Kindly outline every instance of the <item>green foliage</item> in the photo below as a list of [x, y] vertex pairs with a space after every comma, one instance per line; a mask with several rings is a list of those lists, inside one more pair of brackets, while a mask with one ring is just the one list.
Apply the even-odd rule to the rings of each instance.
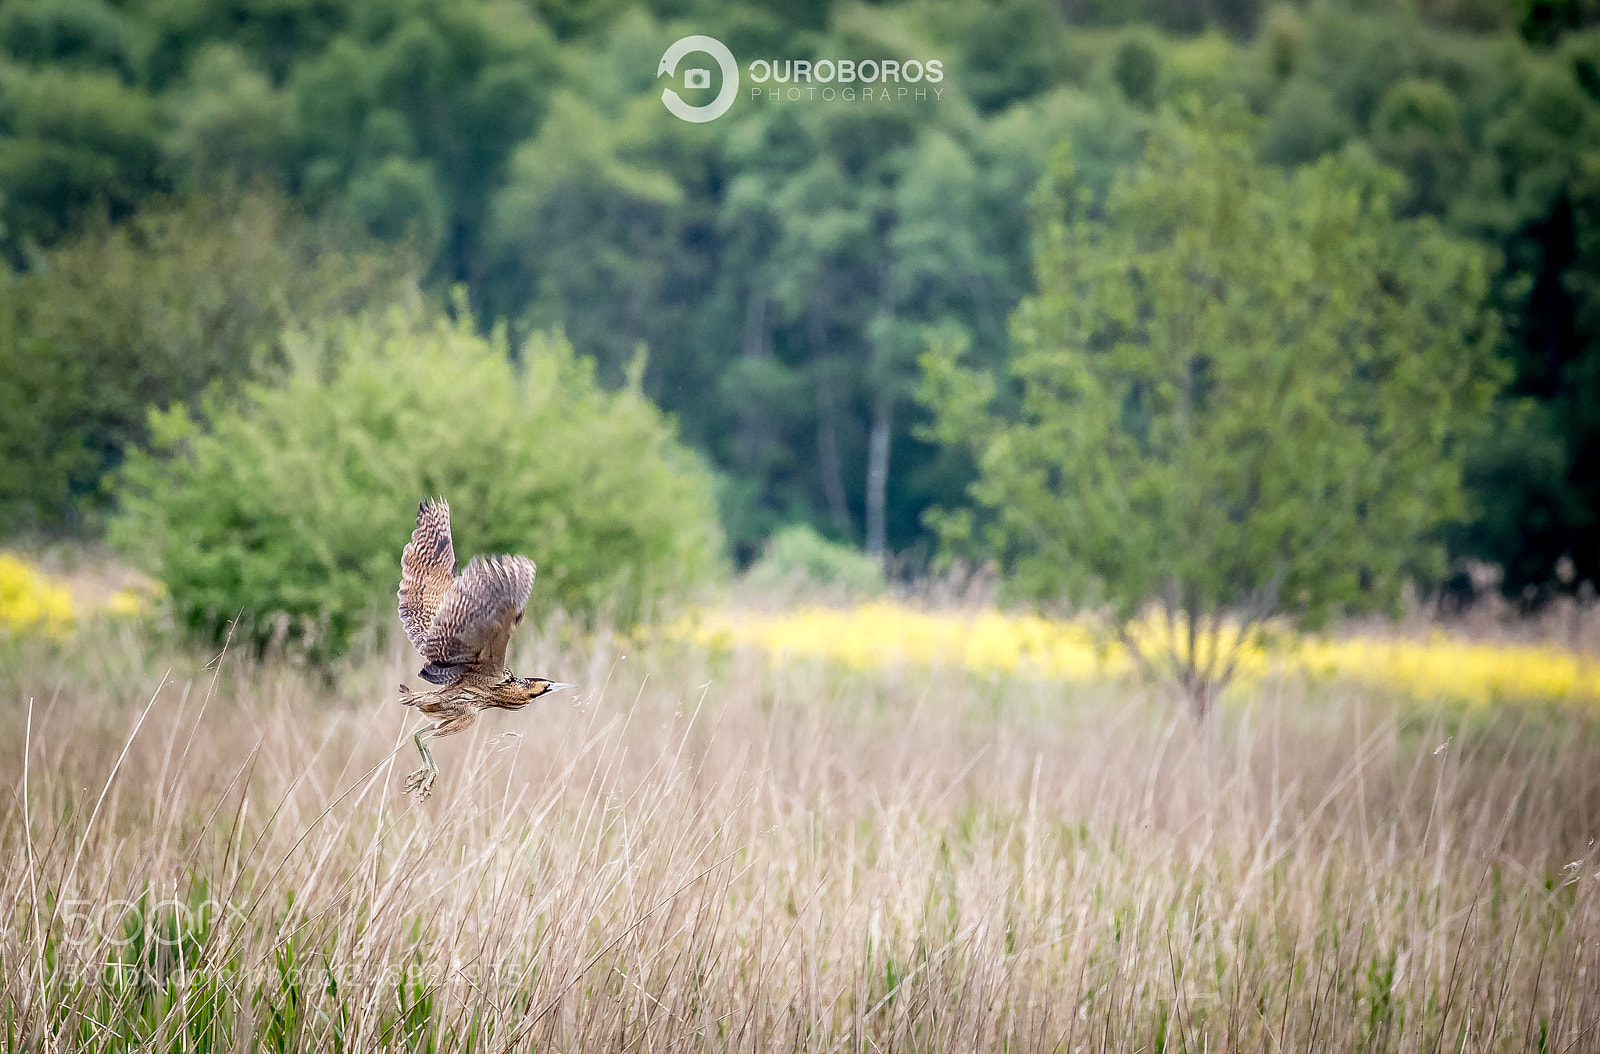
[[[1587, 2], [1509, 5], [1502, 0], [1425, 0], [1409, 5], [1208, 0], [899, 0], [771, 6], [703, 0], [271, 0], [161, 0], [12, 0], [0, 5], [0, 252], [19, 270], [44, 271], [43, 250], [122, 221], [157, 196], [270, 185], [322, 223], [402, 246], [435, 292], [461, 281], [484, 318], [522, 332], [559, 326], [613, 385], [642, 342], [652, 351], [644, 386], [718, 469], [729, 532], [742, 560], [782, 523], [828, 523], [831, 533], [906, 554], [924, 550], [923, 512], [964, 492], [972, 466], [919, 438], [924, 413], [907, 396], [925, 330], [962, 334], [976, 360], [995, 365], [1011, 355], [1004, 319], [1031, 287], [1025, 199], [1063, 135], [1073, 138], [1077, 178], [1100, 196], [1136, 152], [1154, 111], [1194, 96], [1210, 105], [1240, 98], [1259, 116], [1258, 157], [1291, 169], [1359, 144], [1408, 180], [1394, 200], [1403, 216], [1432, 216], [1492, 252], [1491, 301], [1505, 320], [1501, 349], [1517, 371], [1494, 434], [1473, 454], [1473, 523], [1453, 537], [1454, 552], [1506, 565], [1506, 589], [1541, 597], [1569, 560], [1579, 582], [1600, 578], [1600, 296], [1594, 163], [1600, 116], [1600, 32], [1585, 27]], [[663, 110], [655, 65], [667, 44], [689, 32], [718, 36], [738, 57], [940, 57], [940, 98], [881, 101], [739, 99], [723, 119], [689, 126]], [[54, 459], [76, 457], [70, 444], [4, 471], [60, 478]]]
[[0, 49], [22, 61], [111, 71], [128, 80], [138, 72], [142, 33], [134, 20], [101, 0], [15, 0], [0, 10]]
[[0, 61], [0, 217], [14, 248], [33, 240], [48, 242], [68, 233], [72, 225], [102, 214], [125, 215], [145, 196], [159, 188], [156, 172], [160, 156], [155, 102], [145, 93], [128, 87], [113, 73], [52, 65], [33, 69]]
[[519, 146], [509, 162], [507, 183], [495, 194], [488, 246], [492, 278], [485, 290], [491, 305], [503, 315], [520, 315], [532, 324], [561, 324], [601, 365], [608, 379], [616, 378], [640, 341], [664, 335], [661, 320], [683, 325], [682, 311], [665, 305], [647, 321], [641, 307], [671, 298], [664, 287], [673, 277], [671, 240], [680, 234], [681, 223], [674, 214], [686, 195], [661, 160], [671, 128], [661, 124], [658, 99], [632, 105], [621, 121], [611, 122], [578, 96], [564, 92], [555, 96], [540, 134]]
[[378, 237], [409, 237], [439, 255], [439, 271], [450, 276], [478, 269], [489, 197], [514, 146], [537, 129], [549, 93], [561, 80], [549, 31], [520, 5], [440, 0], [419, 0], [353, 20], [347, 31], [335, 34], [324, 48], [300, 54], [284, 85], [299, 136], [293, 163], [308, 196], [343, 207]]
[[977, 107], [986, 112], [994, 112], [1016, 102], [1036, 96], [1053, 84], [1066, 66], [1067, 37], [1056, 5], [1042, 0], [988, 0], [983, 3], [952, 4], [950, 37], [961, 41], [961, 64], [955, 78]]
[[390, 156], [351, 181], [348, 194], [351, 214], [375, 237], [396, 241], [405, 240], [417, 244], [424, 257], [432, 257], [442, 238], [446, 220], [444, 194], [429, 164]]
[[766, 593], [804, 588], [853, 597], [869, 597], [882, 593], [886, 584], [882, 563], [854, 548], [829, 541], [805, 524], [780, 529], [769, 540], [761, 557], [750, 569], [745, 579], [748, 583]]
[[1156, 45], [1147, 35], [1135, 33], [1126, 37], [1116, 46], [1111, 62], [1113, 80], [1126, 98], [1136, 105], [1147, 108], [1156, 104], [1161, 70], [1161, 58]]
[[1262, 157], [1287, 167], [1308, 163], [1340, 147], [1352, 137], [1353, 130], [1347, 116], [1341, 112], [1333, 95], [1325, 87], [1311, 82], [1296, 81], [1275, 98], [1262, 132]]
[[532, 606], [630, 620], [648, 612], [666, 596], [717, 573], [719, 541], [709, 474], [676, 442], [671, 424], [632, 386], [608, 394], [597, 385], [591, 363], [577, 358], [561, 337], [539, 335], [519, 349], [514, 367], [503, 339], [475, 336], [470, 321], [396, 309], [385, 315], [321, 325], [285, 341], [289, 364], [281, 379], [248, 383], [235, 400], [213, 394], [197, 415], [181, 407], [155, 416], [152, 452], [135, 454], [122, 472], [123, 504], [110, 536], [165, 583], [182, 620], [199, 634], [218, 635], [241, 612], [244, 636], [262, 644], [283, 636], [319, 654], [335, 653], [366, 621], [391, 619], [400, 556], [422, 497], [441, 493], [451, 501], [456, 553], [523, 552], [540, 565]]
[[[1245, 631], [1278, 612], [1315, 624], [1330, 614], [1393, 603], [1407, 575], [1442, 573], [1438, 527], [1463, 514], [1460, 440], [1480, 422], [1501, 375], [1492, 353], [1494, 326], [1482, 307], [1487, 279], [1482, 253], [1427, 221], [1397, 221], [1390, 205], [1394, 179], [1358, 154], [1330, 158], [1288, 176], [1254, 161], [1246, 125], [1225, 110], [1185, 119], [1166, 114], [1153, 131], [1145, 156], [1116, 184], [1100, 219], [1063, 156], [1037, 232], [1039, 294], [1024, 301], [1013, 321], [1021, 410], [1011, 421], [995, 417], [989, 405], [995, 381], [962, 368], [948, 345], [926, 355], [925, 397], [938, 411], [940, 436], [973, 449], [981, 475], [971, 494], [988, 515], [984, 538], [1002, 559], [1016, 593], [1038, 600], [1106, 601], [1124, 625], [1153, 599], [1190, 630], [1233, 612]], [[1229, 672], [1226, 648], [1197, 654], [1194, 634], [1174, 657], [1185, 685], [1204, 698]]]
[[[1600, 237], [1600, 180], [1592, 161], [1600, 147], [1599, 31], [1569, 37], [1554, 55], [1524, 67], [1498, 114], [1482, 129], [1483, 146], [1462, 194], [1451, 204], [1456, 224], [1500, 246], [1504, 263], [1494, 293], [1507, 322], [1506, 352], [1516, 370], [1507, 398], [1498, 408], [1494, 435], [1473, 451], [1472, 475], [1479, 514], [1457, 537], [1458, 550], [1503, 566], [1505, 592], [1526, 599], [1600, 580]], [[1573, 572], [1563, 584], [1555, 571], [1567, 561]]]
[[1456, 195], [1468, 158], [1459, 101], [1440, 81], [1416, 78], [1397, 82], [1385, 94], [1373, 119], [1372, 142], [1378, 156], [1407, 175], [1410, 193], [1408, 212], [1439, 215]]
[[146, 442], [147, 410], [192, 402], [211, 384], [228, 386], [269, 369], [281, 358], [280, 336], [285, 324], [351, 313], [403, 295], [415, 267], [406, 255], [334, 248], [349, 241], [335, 228], [308, 225], [274, 198], [235, 196], [192, 200], [181, 206], [153, 210], [120, 227], [93, 231], [42, 255], [31, 272], [0, 278], [0, 453], [0, 526], [58, 527], [98, 513], [108, 498], [99, 483], [130, 449]]
[[293, 130], [289, 103], [244, 53], [229, 45], [213, 44], [196, 56], [185, 84], [171, 94], [172, 128], [167, 137], [167, 157], [184, 188], [201, 190], [260, 182], [287, 184], [292, 166]]

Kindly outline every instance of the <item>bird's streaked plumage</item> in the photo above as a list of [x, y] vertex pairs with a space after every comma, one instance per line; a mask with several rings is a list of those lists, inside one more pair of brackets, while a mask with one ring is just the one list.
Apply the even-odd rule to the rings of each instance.
[[427, 662], [418, 675], [440, 688], [416, 693], [402, 687], [402, 702], [438, 719], [434, 727], [417, 732], [416, 741], [425, 766], [407, 779], [407, 787], [426, 798], [438, 773], [425, 740], [462, 731], [474, 724], [480, 711], [488, 708], [519, 709], [541, 695], [570, 686], [542, 678], [517, 678], [504, 665], [511, 632], [521, 621], [535, 579], [536, 564], [521, 555], [476, 556], [458, 576], [447, 503], [441, 498], [421, 502], [416, 527], [402, 553], [398, 606], [399, 619], [409, 639]]
[[455, 582], [456, 562], [451, 535], [448, 504], [442, 499], [426, 499], [419, 507], [416, 527], [402, 553], [400, 586], [398, 592], [400, 621], [409, 639], [419, 652], [424, 652], [431, 623], [446, 593]]

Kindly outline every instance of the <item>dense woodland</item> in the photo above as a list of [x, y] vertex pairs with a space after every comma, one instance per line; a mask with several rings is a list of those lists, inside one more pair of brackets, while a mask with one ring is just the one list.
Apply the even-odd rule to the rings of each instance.
[[[927, 510], [961, 504], [976, 469], [960, 448], [938, 445], [918, 393], [920, 358], [932, 342], [961, 340], [971, 365], [998, 371], [1013, 352], [1012, 312], [1032, 290], [1039, 180], [1068, 149], [1075, 188], [1094, 208], [1167, 108], [1242, 102], [1258, 160], [1291, 171], [1334, 153], [1380, 163], [1403, 175], [1397, 209], [1484, 247], [1506, 385], [1466, 454], [1467, 517], [1449, 538], [1458, 580], [1469, 558], [1501, 567], [1506, 594], [1531, 601], [1600, 579], [1600, 28], [1600, 4], [1500, 0], [1262, 5], [1251, 0], [912, 0], [902, 3], [723, 4], [692, 0], [3, 0], [0, 24], [0, 527], [95, 535], [115, 497], [106, 474], [150, 442], [148, 413], [269, 374], [283, 359], [282, 333], [297, 321], [423, 296], [457, 304], [486, 331], [504, 326], [513, 357], [523, 335], [558, 325], [611, 389], [638, 382], [714, 469], [726, 537], [742, 561], [779, 525], [807, 521], [833, 537], [924, 567], [937, 549]], [[940, 58], [946, 71], [940, 98], [845, 103], [741, 98], [720, 120], [688, 125], [663, 110], [655, 67], [666, 45], [690, 32], [716, 35], [740, 58]]]

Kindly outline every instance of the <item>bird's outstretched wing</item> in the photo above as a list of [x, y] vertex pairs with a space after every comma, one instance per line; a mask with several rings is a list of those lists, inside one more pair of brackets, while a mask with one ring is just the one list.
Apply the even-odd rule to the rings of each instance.
[[475, 557], [456, 580], [439, 606], [420, 650], [428, 662], [420, 676], [436, 684], [450, 684], [470, 670], [481, 670], [498, 678], [503, 670], [508, 641], [513, 628], [520, 622], [537, 571], [533, 562], [522, 556]]
[[402, 554], [401, 578], [398, 593], [398, 614], [403, 627], [412, 644], [420, 651], [424, 651], [431, 623], [456, 578], [456, 563], [451, 534], [448, 503], [442, 498], [430, 498], [421, 503], [414, 531]]

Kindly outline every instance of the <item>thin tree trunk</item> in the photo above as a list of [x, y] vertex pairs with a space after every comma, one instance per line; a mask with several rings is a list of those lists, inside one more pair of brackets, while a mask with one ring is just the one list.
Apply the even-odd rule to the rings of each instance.
[[[743, 356], [747, 360], [762, 359], [770, 353], [771, 328], [768, 319], [768, 299], [760, 282], [752, 279], [747, 298]], [[753, 471], [758, 469], [762, 453], [767, 446], [766, 417], [746, 399], [737, 410], [735, 444], [737, 457], [744, 468]]]
[[893, 399], [887, 392], [880, 392], [875, 400], [869, 442], [865, 504], [867, 554], [882, 559], [886, 549], [886, 500], [893, 412]]
[[844, 492], [838, 434], [839, 430], [839, 409], [833, 374], [833, 361], [827, 337], [827, 320], [823, 302], [819, 298], [812, 301], [809, 312], [808, 328], [817, 374], [819, 468], [824, 496], [836, 528], [846, 537], [853, 536], [853, 528]]

